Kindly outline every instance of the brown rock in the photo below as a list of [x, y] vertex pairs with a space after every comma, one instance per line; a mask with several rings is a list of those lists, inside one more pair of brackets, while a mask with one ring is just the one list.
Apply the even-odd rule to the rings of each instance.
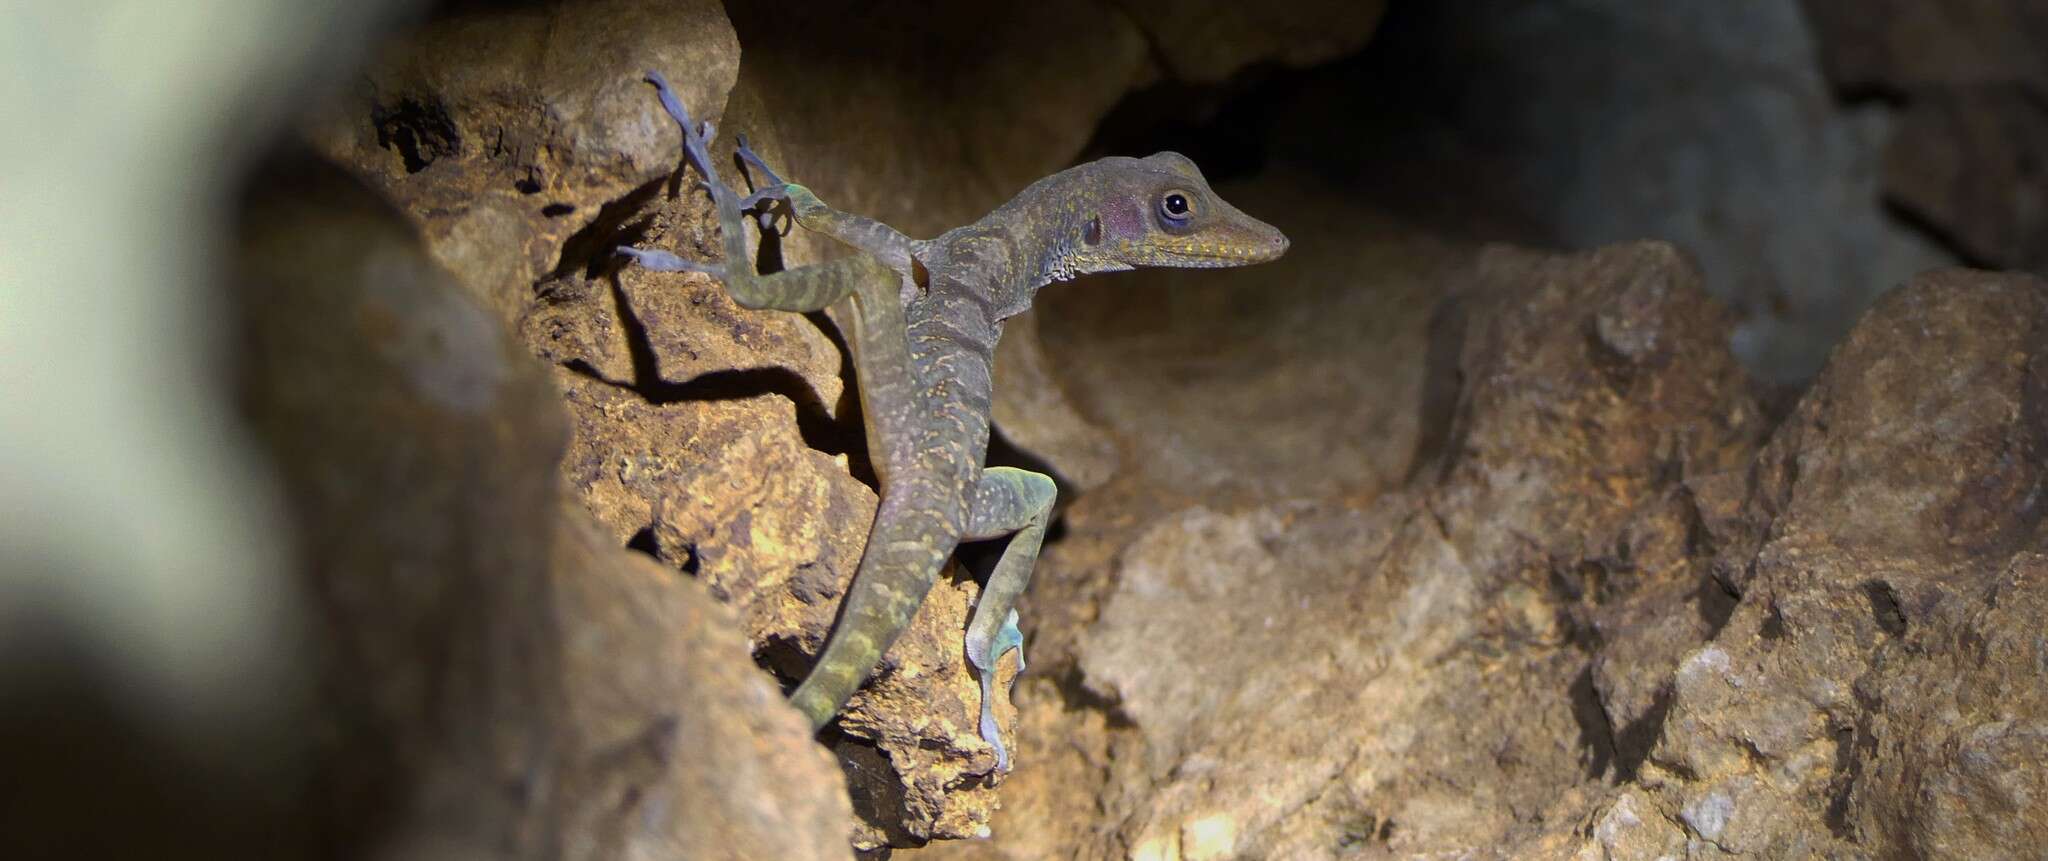
[[560, 509], [558, 465], [565, 437], [558, 397], [538, 364], [421, 248], [404, 218], [333, 168], [310, 160], [281, 160], [257, 176], [246, 214], [236, 297], [246, 317], [246, 397], [254, 426], [276, 460], [299, 539], [304, 578], [323, 623], [314, 633], [323, 660], [318, 817], [334, 848], [397, 857], [802, 857], [844, 857], [848, 821], [831, 764], [810, 742], [808, 728], [749, 661], [732, 617], [701, 590], [601, 538], [581, 512]]
[[1741, 606], [1713, 643], [1686, 657], [1646, 781], [1693, 832], [1729, 851], [1779, 856], [1810, 854], [1840, 843], [1924, 857], [2010, 857], [2014, 848], [2042, 843], [2042, 769], [2036, 737], [2048, 691], [2040, 676], [2040, 644], [2011, 626], [2040, 601], [2042, 447], [2048, 441], [2042, 333], [2048, 330], [2048, 286], [2029, 278], [1953, 271], [1929, 275], [1884, 299], [1857, 328], [1759, 459], [1758, 504], [1770, 511], [1768, 539], [1752, 554]]
[[321, 825], [340, 846], [406, 856], [483, 857], [540, 850], [556, 819], [544, 791], [556, 769], [549, 740], [562, 725], [563, 680], [547, 572], [563, 433], [559, 407], [539, 368], [503, 336], [501, 326], [424, 253], [401, 216], [330, 167], [309, 159], [279, 163], [259, 173], [243, 219], [236, 299], [245, 318], [245, 394], [253, 427], [275, 461], [297, 537], [302, 580], [321, 623], [311, 632], [320, 656]]
[[2048, 141], [2048, 119], [2041, 102], [2048, 89], [2048, 9], [2027, 0], [1940, 0], [1936, 2], [1804, 0], [1824, 65], [1835, 85], [1853, 92], [1881, 91], [1906, 102], [1897, 130], [1884, 155], [1883, 193], [1971, 261], [2038, 272], [2048, 270], [2048, 254], [2039, 250], [2048, 231], [2039, 202], [2048, 192], [2048, 181], [2036, 155]]
[[[789, 153], [786, 174], [836, 207], [880, 219], [913, 236], [928, 237], [978, 218], [1032, 182], [1068, 164], [1083, 147], [1101, 116], [1148, 74], [1143, 36], [1128, 21], [1086, 0], [992, 6], [903, 0], [883, 4], [840, 0], [807, 5], [802, 15], [769, 4], [736, 4], [729, 10], [746, 51], [746, 76], [764, 97]], [[1088, 58], [1086, 62], [1048, 63], [1045, 47], [1057, 43], [1063, 56]]]
[[[1462, 380], [1450, 421], [1452, 443], [1443, 447], [1421, 485], [1381, 496], [1368, 509], [1345, 501], [1346, 485], [1314, 480], [1241, 484], [1237, 494], [1192, 502], [1173, 490], [1178, 475], [1133, 470], [1067, 513], [1068, 537], [1047, 553], [1029, 608], [1041, 624], [1040, 665], [1052, 665], [1049, 681], [1024, 687], [1024, 756], [1051, 760], [1052, 781], [1019, 776], [1012, 799], [1018, 805], [996, 821], [996, 849], [1009, 857], [1335, 857], [1487, 850], [1533, 856], [1567, 854], [1578, 824], [1608, 796], [1601, 778], [1629, 770], [1592, 684], [1594, 633], [1697, 645], [1709, 632], [1682, 625], [1666, 635], [1637, 634], [1630, 618], [1610, 607], [1631, 600], [1658, 616], [1691, 617], [1709, 566], [1684, 558], [1693, 517], [1681, 480], [1744, 462], [1762, 432], [1762, 417], [1725, 345], [1728, 317], [1703, 295], [1696, 274], [1667, 247], [1653, 243], [1561, 258], [1495, 249], [1477, 267], [1422, 269], [1458, 287], [1457, 311], [1432, 326], [1427, 303], [1399, 299], [1414, 288], [1396, 267], [1358, 266], [1379, 279], [1355, 288], [1354, 300], [1323, 304], [1305, 277], [1300, 301], [1337, 322], [1316, 319], [1290, 329], [1249, 303], [1176, 303], [1173, 326], [1273, 339], [1300, 349], [1211, 342], [1208, 350], [1275, 349], [1270, 361], [1241, 372], [1306, 400], [1327, 384], [1323, 351], [1369, 357], [1381, 338], [1336, 334], [1385, 326], [1384, 337], [1414, 347], [1388, 350], [1378, 373], [1412, 380], [1393, 408], [1420, 412], [1429, 356], [1452, 356]], [[1171, 411], [1200, 387], [1130, 385], [1128, 414]], [[1615, 656], [1618, 680], [1669, 672], [1675, 648]], [[1180, 412], [1192, 426], [1160, 443], [1199, 454], [1202, 421], [1244, 427], [1227, 411], [1212, 419]], [[1105, 376], [1143, 363], [1062, 368], [1063, 374]], [[1322, 434], [1374, 434], [1371, 424], [1331, 424]], [[1065, 812], [1082, 823], [1025, 818]], [[1300, 444], [1339, 452], [1335, 440]]]
[[1506, 857], [1648, 858], [1725, 853], [1775, 857], [2014, 857], [2043, 842], [2044, 654], [2034, 624], [2048, 602], [2041, 492], [2048, 479], [2047, 285], [2029, 278], [1948, 271], [1887, 296], [1859, 326], [1785, 422], [1759, 447], [1766, 421], [1725, 347], [1726, 315], [1703, 297], [1695, 274], [1666, 247], [1641, 244], [1563, 258], [1490, 250], [1459, 294], [1462, 387], [1436, 478], [1358, 510], [1326, 499], [1258, 500], [1228, 508], [1186, 503], [1136, 471], [1076, 503], [1039, 576], [1040, 661], [1055, 669], [1023, 687], [1024, 751], [1051, 750], [1045, 777], [1019, 776], [995, 844], [963, 857], [1321, 857], [1487, 851]]
[[2048, 196], [2048, 171], [2039, 154], [2048, 148], [2048, 113], [2038, 96], [2048, 90], [2013, 85], [1985, 86], [1925, 93], [1909, 106], [1885, 155], [1884, 180], [1886, 195], [1917, 219], [1935, 229], [1970, 258], [2037, 271], [2048, 269], [2048, 215], [2039, 202]]
[[1378, 0], [1263, 4], [1205, 0], [1195, 3], [1158, 4], [1138, 2], [1111, 3], [1144, 31], [1171, 79], [1194, 83], [1218, 83], [1252, 63], [1277, 61], [1295, 67], [1334, 60], [1360, 48], [1374, 32], [1387, 4]]
[[[1165, 13], [1136, 4], [1122, 9], [1077, 0], [1002, 6], [919, 2], [811, 4], [801, 16], [767, 4], [737, 4], [730, 10], [747, 51], [741, 78], [770, 104], [788, 150], [787, 173], [839, 208], [879, 218], [914, 236], [930, 236], [978, 218], [1031, 182], [1072, 162], [1096, 130], [1097, 123], [1125, 94], [1165, 73], [1190, 81], [1217, 81], [1259, 61], [1315, 62], [1362, 44], [1377, 22], [1382, 3], [1311, 4], [1312, 8], [1260, 9], [1225, 3]], [[1042, 459], [1075, 488], [1097, 488], [1118, 466], [1113, 440], [1065, 399], [1036, 343], [1037, 328], [1028, 315], [1015, 321], [999, 349], [995, 413], [1004, 438]], [[1047, 63], [1043, 45], [1059, 44], [1059, 55], [1086, 61]]]
[[[1184, 493], [1372, 494], [1403, 481], [1419, 446], [1428, 319], [1442, 282], [1466, 261], [1450, 245], [1416, 235], [1301, 176], [1279, 175], [1223, 187], [1218, 193], [1272, 219], [1295, 243], [1288, 255], [1274, 263], [1241, 270], [1206, 272], [1138, 272], [1049, 287], [1040, 296], [1036, 332], [1055, 361], [1040, 386], [1062, 391], [1080, 417], [1119, 445], [1119, 458], [1165, 487]], [[1088, 436], [1039, 438], [1031, 450], [1057, 465], [1096, 458]], [[1368, 286], [1330, 273], [1371, 271]], [[1364, 246], [1351, 238], [1362, 234], [1387, 238]]]
[[2048, 60], [2039, 49], [2048, 39], [2048, 11], [2029, 0], [1801, 0], [1827, 75], [1840, 87], [1912, 92], [1926, 88], [2023, 81], [2048, 84]]
[[851, 817], [835, 762], [812, 742], [808, 722], [783, 702], [783, 693], [753, 665], [738, 619], [701, 585], [617, 544], [594, 527], [580, 505], [570, 503], [562, 512], [555, 538], [553, 581], [562, 626], [568, 719], [574, 746], [559, 777], [565, 858], [847, 858]]
[[614, 232], [618, 215], [605, 215], [605, 206], [672, 172], [680, 160], [680, 135], [641, 80], [647, 69], [663, 70], [699, 119], [717, 120], [738, 69], [738, 43], [716, 4], [703, 0], [657, 6], [631, 0], [576, 3], [551, 2], [457, 15], [434, 22], [388, 46], [354, 91], [305, 122], [306, 135], [321, 152], [354, 171], [399, 204], [418, 224], [435, 259], [507, 322], [519, 317], [540, 274], [583, 265], [599, 248], [564, 247], [580, 231]]

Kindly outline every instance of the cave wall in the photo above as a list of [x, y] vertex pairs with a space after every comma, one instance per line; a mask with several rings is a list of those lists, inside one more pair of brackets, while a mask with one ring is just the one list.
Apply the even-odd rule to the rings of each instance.
[[[209, 725], [263, 753], [222, 760], [149, 743], [147, 700], [108, 696], [122, 676], [54, 651], [22, 695], [117, 721], [24, 721], [22, 737], [120, 741], [146, 780], [117, 787], [145, 799], [210, 779], [213, 791], [141, 821], [153, 833], [194, 833], [240, 809], [252, 818], [215, 842], [327, 857], [1535, 858], [2020, 857], [2048, 842], [2042, 497], [2048, 429], [2048, 285], [2028, 274], [1929, 268], [1957, 259], [2028, 270], [2033, 13], [1997, 0], [1894, 5], [1539, 2], [1204, 4], [1199, 11], [1101, 1], [987, 9], [927, 3], [772, 5], [592, 1], [446, 4], [405, 23], [308, 97], [261, 91], [277, 123], [205, 176], [232, 216], [213, 223], [217, 301], [187, 343], [225, 344], [219, 380], [179, 384], [258, 483], [233, 499], [275, 544], [262, 552], [199, 503], [186, 530], [243, 556], [242, 573], [305, 604], [265, 650], [285, 705]], [[958, 636], [977, 594], [975, 554], [946, 574], [874, 682], [816, 739], [780, 700], [832, 626], [877, 503], [843, 341], [831, 318], [745, 311], [705, 275], [621, 269], [608, 251], [623, 242], [714, 260], [718, 227], [642, 74], [667, 73], [728, 164], [737, 134], [828, 200], [926, 235], [971, 218], [1037, 176], [1100, 152], [1181, 149], [1211, 168], [1220, 193], [1294, 238], [1286, 259], [1244, 271], [1128, 273], [1050, 289], [1004, 341], [996, 458], [1054, 470], [1067, 498], [1023, 609], [1032, 664], [997, 710], [1018, 768], [997, 776]], [[69, 811], [99, 788], [60, 754], [37, 759], [49, 810]], [[750, 240], [764, 266], [799, 265], [841, 252], [802, 232]], [[79, 818], [50, 816], [43, 846], [64, 847]]]

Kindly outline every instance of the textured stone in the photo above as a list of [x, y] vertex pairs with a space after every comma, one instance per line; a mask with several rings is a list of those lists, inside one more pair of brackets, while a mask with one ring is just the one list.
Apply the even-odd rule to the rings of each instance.
[[2048, 118], [2041, 105], [2048, 88], [2048, 9], [2026, 0], [1946, 0], [1870, 3], [1805, 0], [1803, 5], [1815, 28], [1815, 41], [1832, 82], [1850, 93], [1881, 92], [1904, 104], [1899, 124], [1884, 154], [1883, 189], [1886, 197], [1970, 260], [2002, 267], [2048, 272], [2048, 254], [2040, 250], [2048, 230], [2041, 200], [2048, 195], [2048, 180], [2037, 155], [2048, 141]]
[[1386, 5], [1382, 0], [1338, 0], [1276, 4], [1252, 4], [1215, 0], [1189, 3], [1159, 4], [1114, 0], [1109, 5], [1130, 18], [1145, 34], [1170, 80], [1194, 83], [1217, 83], [1257, 62], [1276, 62], [1296, 66], [1332, 61], [1360, 48], [1373, 33]]
[[[1560, 258], [1495, 248], [1446, 283], [1455, 296], [1429, 331], [1457, 360], [1457, 394], [1442, 446], [1408, 484], [1359, 507], [1312, 485], [1248, 485], [1231, 497], [1188, 497], [1141, 465], [1069, 509], [1067, 537], [1049, 550], [1031, 597], [1042, 674], [1021, 687], [1021, 754], [1046, 771], [1018, 776], [992, 842], [939, 857], [1325, 857], [1478, 853], [1501, 857], [2006, 857], [2042, 841], [2042, 716], [2048, 705], [2037, 620], [2048, 597], [2041, 498], [2048, 431], [2048, 286], [2029, 278], [1957, 271], [1929, 275], [1881, 300], [1775, 430], [1725, 346], [1729, 318], [1700, 291], [1697, 274], [1668, 247], [1645, 243]], [[1124, 396], [1172, 409], [1172, 388], [1130, 386]], [[1199, 449], [1199, 428], [1161, 443]]]
[[2048, 145], [2048, 115], [2039, 98], [2048, 88], [2030, 89], [2015, 85], [1988, 85], [1925, 95], [1908, 106], [1885, 156], [1884, 179], [1887, 196], [1911, 216], [1932, 228], [1971, 259], [2035, 271], [2048, 270], [2048, 206], [2048, 170], [2044, 170], [2038, 154]]
[[711, 601], [702, 585], [676, 577], [598, 533], [581, 507], [561, 501], [558, 462], [566, 438], [562, 407], [545, 371], [421, 246], [405, 219], [330, 165], [283, 157], [258, 174], [247, 206], [235, 297], [245, 319], [244, 387], [251, 420], [283, 477], [304, 580], [322, 622], [312, 633], [321, 660], [316, 827], [338, 851], [453, 858], [845, 857], [849, 818], [833, 768], [775, 687], [752, 666], [731, 611]]
[[2048, 10], [2025, 0], [1800, 0], [1813, 29], [1818, 53], [1830, 80], [1853, 90], [1915, 91], [1927, 88], [2027, 81], [2048, 85], [2048, 58], [2039, 49], [2048, 39]]
[[552, 573], [563, 638], [566, 715], [576, 746], [558, 777], [563, 820], [563, 858], [847, 858], [851, 814], [834, 761], [811, 742], [808, 723], [782, 702], [782, 692], [754, 667], [737, 618], [701, 585], [619, 545], [595, 527], [581, 505], [567, 503], [556, 526]]
[[435, 259], [507, 322], [517, 319], [541, 274], [581, 266], [599, 249], [572, 245], [568, 239], [593, 226], [607, 235], [618, 225], [603, 209], [628, 193], [668, 175], [680, 161], [681, 137], [641, 79], [649, 69], [664, 71], [699, 118], [717, 120], [738, 69], [738, 43], [716, 4], [705, 0], [659, 5], [634, 0], [547, 2], [456, 15], [435, 21], [388, 44], [352, 92], [319, 110], [302, 125], [314, 146], [395, 200], [419, 226]]
[[1879, 171], [1891, 118], [1876, 106], [1838, 104], [1819, 68], [1813, 35], [1795, 3], [1730, 3], [1711, 0], [1441, 0], [1393, 6], [1362, 62], [1339, 64], [1290, 97], [1266, 136], [1276, 154], [1302, 161], [1325, 177], [1343, 177], [1356, 194], [1427, 217], [1444, 232], [1558, 248], [1581, 248], [1648, 238], [1671, 242], [1698, 260], [1709, 291], [1737, 311], [1736, 351], [1753, 373], [1775, 384], [1799, 384], [1818, 372], [1828, 349], [1881, 292], [1926, 269], [1955, 263], [1954, 253], [1884, 212]]
[[[1009, 857], [1331, 857], [1378, 852], [1404, 856], [1486, 850], [1539, 857], [1570, 854], [1576, 825], [1612, 795], [1602, 782], [1632, 770], [1592, 682], [1599, 631], [1629, 628], [1607, 605], [1631, 599], [1659, 615], [1694, 616], [1718, 600], [1707, 562], [1686, 558], [1685, 478], [1735, 468], [1756, 448], [1766, 424], [1725, 342], [1729, 318], [1701, 292], [1697, 273], [1667, 246], [1644, 243], [1564, 258], [1500, 249], [1480, 254], [1387, 233], [1358, 257], [1440, 260], [1428, 279], [1458, 296], [1447, 313], [1410, 299], [1414, 274], [1388, 266], [1345, 267], [1334, 249], [1296, 264], [1306, 271], [1370, 272], [1353, 303], [1318, 304], [1305, 286], [1300, 301], [1342, 322], [1242, 326], [1240, 339], [1268, 339], [1301, 348], [1241, 373], [1314, 402], [1331, 355], [1379, 356], [1375, 373], [1412, 380], [1392, 408], [1420, 412], [1432, 379], [1456, 385], [1448, 416], [1431, 427], [1450, 441], [1379, 482], [1241, 481], [1264, 461], [1229, 463], [1240, 481], [1230, 494], [1183, 495], [1175, 473], [1148, 465], [1203, 455], [1204, 424], [1244, 428], [1234, 411], [1178, 412], [1182, 433], [1152, 442], [1163, 451], [1068, 511], [1068, 537], [1050, 551], [1031, 594], [1040, 661], [1052, 678], [1025, 688], [1022, 751], [1058, 777], [1015, 785], [1020, 807], [997, 818], [995, 848]], [[1249, 305], [1194, 298], [1161, 330], [1226, 331]], [[1209, 383], [1227, 391], [1233, 378], [1219, 374], [1186, 387], [1131, 384], [1123, 396], [1167, 412]], [[1304, 431], [1292, 450], [1335, 452], [1346, 435], [1385, 435], [1366, 423], [1336, 422]], [[1670, 648], [1612, 656], [1620, 679], [1669, 673], [1677, 659]], [[1413, 348], [1387, 350], [1306, 333], [1367, 325]], [[1090, 810], [1071, 794], [1091, 794], [1095, 812], [1077, 823], [1024, 817]], [[1674, 636], [1696, 647], [1710, 632], [1681, 625]], [[1085, 363], [1063, 371], [1076, 377], [1118, 370]], [[1424, 448], [1411, 436], [1387, 449], [1409, 456]]]
[[[455, 435], [496, 440], [485, 511], [552, 512], [483, 522], [516, 537], [457, 551], [554, 554], [539, 598], [509, 562], [458, 619], [520, 618], [583, 636], [495, 666], [558, 666], [484, 704], [523, 730], [476, 739], [446, 766], [454, 788], [424, 808], [440, 834], [522, 817], [522, 798], [464, 791], [468, 773], [519, 773], [552, 720], [576, 729], [555, 760], [567, 833], [615, 835], [652, 812], [669, 830], [637, 837], [656, 852], [729, 829], [734, 853], [777, 857], [896, 845], [995, 831], [995, 840], [922, 851], [1009, 857], [1319, 857], [1477, 853], [1532, 857], [1984, 855], [2040, 836], [2041, 655], [2027, 622], [2042, 612], [2040, 285], [1959, 272], [1931, 278], [1882, 302], [1777, 429], [1725, 344], [1735, 323], [1677, 250], [1651, 242], [1562, 256], [1421, 238], [1320, 183], [1273, 171], [1224, 191], [1280, 216], [1297, 253], [1262, 271], [1139, 275], [1048, 293], [1023, 397], [998, 418], [1067, 413], [1011, 436], [1029, 453], [1087, 478], [1024, 606], [1034, 661], [1016, 696], [1018, 771], [996, 785], [972, 722], [979, 693], [958, 652], [973, 582], [951, 572], [827, 740], [862, 823], [834, 828], [839, 788], [754, 663], [793, 683], [822, 642], [851, 579], [874, 502], [840, 350], [819, 319], [737, 310], [712, 279], [602, 266], [607, 243], [626, 240], [708, 260], [719, 240], [702, 195], [660, 181], [675, 155], [627, 40], [582, 81], [622, 80], [591, 98], [640, 137], [554, 136], [542, 159], [435, 150], [433, 111], [402, 113], [414, 138], [394, 154], [350, 132], [314, 137], [410, 210], [430, 249], [550, 364], [570, 436], [558, 472], [596, 525], [558, 515], [512, 420]], [[1076, 4], [1004, 11], [993, 21], [902, 6], [805, 18], [738, 10], [751, 64], [670, 71], [728, 148], [738, 131], [829, 200], [927, 234], [966, 220], [1077, 152], [1106, 106], [1155, 74], [1141, 22]], [[499, 34], [536, 32], [534, 17], [588, 14], [551, 5], [442, 21], [419, 42], [464, 63]], [[520, 208], [515, 165], [546, 164], [585, 221], [570, 230]], [[420, 390], [471, 405], [495, 390], [490, 361], [412, 365]], [[413, 94], [471, 86], [415, 46], [369, 76]], [[440, 336], [397, 338], [398, 349], [491, 355], [431, 307], [404, 315]], [[1100, 62], [1067, 69], [1033, 61], [1019, 46], [1062, 33]], [[682, 10], [665, 39], [720, 55], [716, 23]], [[771, 266], [840, 253], [802, 235], [762, 244]], [[665, 817], [653, 785], [733, 802]], [[462, 142], [512, 121], [468, 107], [447, 112]], [[425, 521], [476, 501], [456, 495], [390, 514]], [[386, 712], [416, 707], [405, 671], [390, 671]], [[793, 805], [791, 834], [768, 835], [772, 805]], [[699, 760], [679, 756], [698, 737], [722, 746]], [[833, 74], [860, 56], [870, 74]]]
[[[1117, 458], [1174, 490], [1189, 493], [1373, 494], [1403, 481], [1420, 444], [1424, 369], [1429, 317], [1442, 280], [1467, 261], [1451, 247], [1355, 207], [1350, 200], [1305, 176], [1281, 174], [1223, 186], [1218, 192], [1252, 212], [1267, 213], [1295, 244], [1285, 258], [1259, 267], [1219, 272], [1139, 272], [1050, 287], [1039, 297], [1038, 335], [1057, 362], [1038, 385], [1061, 391], [1085, 422], [1116, 443]], [[1090, 437], [1040, 438], [1030, 450], [1057, 465], [1093, 457]], [[1371, 271], [1369, 286], [1330, 275], [1338, 271]], [[1361, 245], [1350, 238], [1360, 234], [1399, 237]]]
[[1732, 807], [1726, 849], [1800, 855], [1835, 839], [1875, 851], [1936, 857], [1999, 857], [2042, 840], [2040, 748], [2031, 742], [2045, 700], [2039, 639], [2007, 626], [2040, 602], [2042, 447], [2048, 443], [2048, 363], [2039, 346], [2048, 327], [2048, 286], [2031, 278], [1953, 271], [1928, 275], [1884, 299], [1857, 328], [1758, 459], [1753, 504], [1770, 525], [1761, 545], [1734, 548], [1748, 571], [1741, 604], [1716, 641], [1688, 658], [1678, 674], [1670, 718], [1651, 760], [1666, 804], [1692, 809], [1725, 792]]

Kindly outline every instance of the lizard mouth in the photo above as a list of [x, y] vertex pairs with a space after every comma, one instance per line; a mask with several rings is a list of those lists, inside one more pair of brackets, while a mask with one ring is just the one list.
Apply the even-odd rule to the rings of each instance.
[[1163, 249], [1163, 255], [1183, 265], [1193, 267], [1212, 268], [1247, 265], [1271, 261], [1282, 256], [1289, 246], [1288, 240], [1276, 231], [1269, 242], [1222, 246], [1213, 245], [1188, 247], [1172, 247]]
[[1177, 242], [1164, 243], [1159, 252], [1178, 266], [1193, 268], [1213, 268], [1243, 266], [1266, 262], [1279, 258], [1289, 249], [1290, 241], [1279, 229], [1239, 214], [1235, 215], [1238, 223], [1225, 226], [1204, 238], [1187, 237]]

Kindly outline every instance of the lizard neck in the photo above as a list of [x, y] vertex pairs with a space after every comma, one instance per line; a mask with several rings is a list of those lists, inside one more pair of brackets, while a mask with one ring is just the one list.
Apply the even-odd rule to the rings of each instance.
[[973, 224], [952, 231], [938, 240], [939, 254], [964, 287], [977, 291], [989, 302], [997, 323], [1028, 309], [1037, 291], [1051, 282], [1069, 280], [1081, 274], [1075, 251], [1080, 240], [1081, 219], [1046, 180], [1040, 182]]
[[1063, 193], [1064, 183], [1054, 183], [1065, 174], [1057, 174], [1028, 189], [992, 216], [1009, 234], [1014, 256], [1014, 283], [1030, 295], [1050, 283], [1070, 280], [1082, 274], [1077, 253], [1084, 215], [1078, 212], [1072, 195]]

